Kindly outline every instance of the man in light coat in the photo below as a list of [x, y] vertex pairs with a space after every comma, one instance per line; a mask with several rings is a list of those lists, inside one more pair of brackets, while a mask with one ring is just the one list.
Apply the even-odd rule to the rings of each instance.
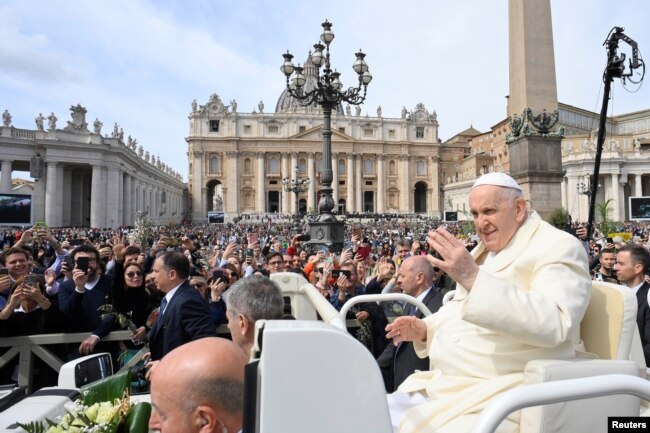
[[[387, 338], [393, 338], [394, 344], [412, 340], [418, 356], [430, 356], [430, 371], [417, 372], [410, 376], [389, 399], [393, 423], [400, 433], [427, 432], [469, 432], [480, 413], [494, 396], [522, 384], [525, 365], [533, 359], [569, 359], [575, 356], [574, 346], [579, 340], [579, 325], [589, 302], [591, 285], [586, 253], [576, 238], [543, 222], [537, 213], [527, 211], [521, 188], [511, 177], [502, 173], [491, 173], [478, 178], [469, 195], [470, 208], [481, 243], [470, 254], [459, 240], [442, 228], [428, 233], [429, 245], [441, 254], [442, 260], [427, 256], [430, 262], [444, 271], [458, 283], [454, 298], [433, 315], [423, 320], [413, 317], [400, 317], [387, 327]], [[500, 425], [499, 432], [518, 432], [519, 426], [516, 412]]]

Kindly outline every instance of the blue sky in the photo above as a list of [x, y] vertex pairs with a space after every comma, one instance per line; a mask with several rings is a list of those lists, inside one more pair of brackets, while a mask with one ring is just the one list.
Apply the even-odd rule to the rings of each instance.
[[[377, 106], [382, 105], [384, 117], [399, 117], [402, 106], [412, 109], [419, 101], [437, 112], [443, 141], [471, 125], [484, 132], [505, 117], [505, 97], [508, 93], [508, 55], [507, 0], [459, 0], [373, 0], [271, 1], [173, 0], [161, 1], [1, 0], [0, 9], [0, 111], [9, 110], [15, 127], [35, 129], [34, 117], [54, 111], [63, 125], [69, 118], [69, 106], [80, 103], [87, 108], [89, 124], [97, 117], [104, 123], [104, 134], [117, 122], [144, 147], [185, 176], [187, 172], [186, 141], [191, 100], [204, 104], [212, 93], [218, 93], [225, 102], [236, 98], [240, 112], [251, 112], [262, 99], [268, 111], [273, 109], [286, 81], [279, 70], [283, 52], [289, 49], [301, 63], [321, 33], [320, 23], [327, 17], [334, 25], [335, 39], [332, 45], [332, 60], [347, 85], [355, 78], [351, 68], [356, 50], [362, 47], [374, 78], [362, 113], [375, 114]], [[625, 27], [628, 35], [638, 41], [642, 53], [650, 49], [649, 2], [642, 0], [552, 0], [556, 69], [559, 101], [599, 112], [602, 94], [602, 74], [606, 59], [603, 41], [614, 24]], [[650, 107], [650, 88], [647, 83], [632, 95], [616, 83], [610, 113], [619, 114]]]

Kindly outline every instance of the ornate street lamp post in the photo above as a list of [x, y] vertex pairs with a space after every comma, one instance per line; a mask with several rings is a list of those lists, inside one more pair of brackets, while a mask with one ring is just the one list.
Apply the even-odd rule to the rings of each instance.
[[299, 177], [299, 168], [295, 166], [295, 177], [292, 179], [288, 177], [284, 177], [282, 181], [283, 185], [284, 192], [293, 192], [295, 195], [295, 210], [294, 219], [296, 224], [299, 224], [301, 217], [299, 210], [299, 193], [307, 191], [311, 181], [309, 178]]
[[364, 53], [360, 51], [356, 53], [356, 60], [352, 66], [358, 77], [358, 85], [344, 90], [340, 77], [340, 73], [331, 68], [329, 47], [335, 35], [331, 30], [332, 24], [326, 20], [322, 25], [323, 31], [320, 37], [321, 42], [314, 45], [314, 52], [310, 53], [311, 61], [316, 68], [316, 86], [310, 90], [305, 89], [306, 78], [303, 72], [303, 67], [293, 65], [292, 61], [293, 57], [289, 52], [283, 54], [284, 62], [280, 69], [285, 74], [288, 93], [304, 105], [316, 103], [322, 107], [323, 113], [323, 158], [320, 175], [322, 185], [318, 207], [319, 214], [310, 222], [311, 245], [317, 247], [324, 246], [335, 252], [339, 252], [343, 247], [344, 223], [337, 221], [332, 212], [335, 205], [332, 196], [332, 187], [333, 177], [331, 157], [331, 113], [341, 102], [346, 102], [352, 105], [360, 105], [365, 100], [368, 84], [372, 81], [372, 76], [369, 72]]

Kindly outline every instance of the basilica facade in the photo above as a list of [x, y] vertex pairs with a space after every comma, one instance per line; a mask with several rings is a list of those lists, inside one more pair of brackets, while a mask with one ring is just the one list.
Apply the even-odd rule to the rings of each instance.
[[[278, 99], [274, 111], [266, 112], [262, 101], [251, 113], [239, 113], [235, 99], [225, 104], [217, 94], [212, 94], [204, 105], [193, 102], [189, 120], [188, 152], [189, 172], [188, 186], [191, 198], [191, 213], [193, 221], [205, 221], [209, 211], [223, 211], [227, 219], [243, 214], [315, 212], [317, 207], [320, 168], [322, 163], [323, 145], [322, 131], [323, 113], [318, 105], [303, 106], [285, 92]], [[435, 111], [431, 112], [421, 103], [411, 110], [402, 109], [401, 118], [384, 118], [380, 106], [374, 115], [361, 115], [361, 107], [339, 106], [332, 114], [332, 165], [334, 180], [332, 185], [336, 212], [417, 213], [440, 216], [438, 123]], [[283, 190], [283, 179], [293, 179], [297, 177], [310, 179], [308, 190], [299, 193], [297, 201], [294, 192]]]

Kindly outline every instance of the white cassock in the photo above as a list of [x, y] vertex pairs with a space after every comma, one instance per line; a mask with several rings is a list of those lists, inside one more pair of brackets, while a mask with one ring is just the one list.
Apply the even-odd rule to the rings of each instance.
[[[574, 346], [579, 340], [579, 326], [588, 304], [591, 292], [591, 284], [586, 253], [578, 239], [542, 221], [536, 212], [532, 211], [506, 247], [496, 254], [490, 254], [481, 243], [471, 253], [481, 267], [470, 293], [458, 284], [454, 298], [434, 314], [425, 319], [427, 327], [427, 342], [413, 344], [418, 356], [430, 356], [430, 371], [417, 372], [410, 376], [389, 399], [402, 393], [419, 398], [421, 393], [425, 401], [403, 412], [398, 433], [469, 432], [481, 411], [494, 396], [522, 384], [524, 368], [529, 361], [537, 359], [568, 359], [576, 357]], [[519, 412], [511, 415], [499, 428], [498, 432], [517, 432], [519, 428]]]

